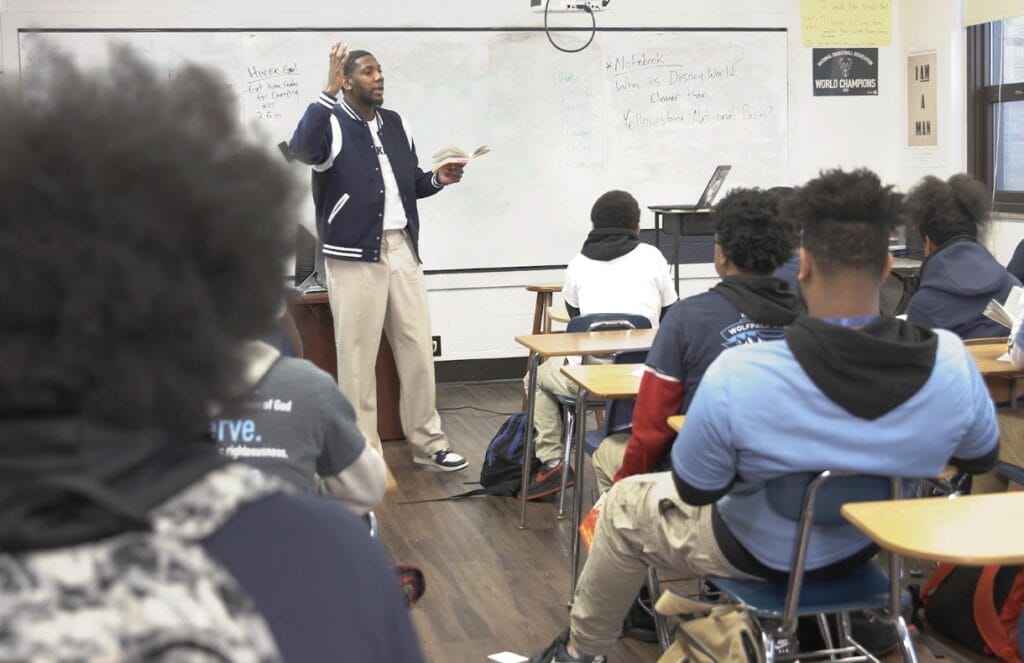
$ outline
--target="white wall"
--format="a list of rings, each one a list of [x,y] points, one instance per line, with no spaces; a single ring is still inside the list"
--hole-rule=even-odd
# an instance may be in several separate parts
[[[906,187],[925,172],[908,157],[904,127],[906,98],[906,54],[931,48],[938,51],[941,76],[939,119],[941,142],[929,171],[943,175],[963,169],[963,44],[959,1],[894,0],[894,44],[879,49],[879,94],[875,97],[840,98],[812,97],[811,50],[802,46],[799,30],[798,0],[718,0],[714,2],[671,0],[613,0],[608,10],[596,15],[600,26],[677,27],[784,27],[789,29],[789,167],[785,180],[795,184],[806,180],[824,168],[865,166],[876,170],[884,180]],[[417,0],[379,0],[375,3],[339,2],[335,0],[295,0],[286,4],[268,0],[75,0],[0,0],[0,55],[7,71],[4,80],[13,85],[17,77],[17,28],[22,27],[312,27],[348,25],[355,27],[487,26],[540,27],[541,15],[530,12],[528,0],[446,0],[440,3]],[[444,360],[524,355],[512,336],[530,331],[534,297],[523,288],[527,283],[560,281],[560,271],[428,276],[427,281],[435,334],[443,336]],[[682,296],[703,291],[715,281],[711,265],[683,266]],[[563,24],[583,25],[586,17],[559,17]],[[588,220],[580,216],[580,243],[587,232]],[[462,186],[472,186],[470,173]]]

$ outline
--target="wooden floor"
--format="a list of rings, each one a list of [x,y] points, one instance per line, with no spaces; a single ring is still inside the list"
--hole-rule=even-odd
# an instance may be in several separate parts
[[[406,501],[444,497],[476,487],[465,483],[477,480],[485,447],[509,413],[521,409],[521,382],[438,385],[438,406],[452,446],[470,460],[469,469],[454,473],[430,473],[413,464],[405,442],[384,443],[385,456],[400,488],[377,509],[382,539],[396,563],[413,564],[425,573],[428,591],[411,613],[427,660],[433,663],[481,663],[491,654],[507,650],[528,656],[547,644],[568,625],[569,553],[571,544],[569,519],[558,521],[556,503],[529,504],[527,530],[518,530],[519,502],[511,498],[477,497],[456,501],[402,504]],[[623,639],[610,654],[613,662],[655,662],[660,654],[656,645]],[[920,663],[933,663],[938,660],[923,645],[917,645]],[[594,485],[592,470],[587,466],[585,488],[588,498]],[[968,656],[941,660],[995,660]],[[465,406],[505,413],[492,414]]]

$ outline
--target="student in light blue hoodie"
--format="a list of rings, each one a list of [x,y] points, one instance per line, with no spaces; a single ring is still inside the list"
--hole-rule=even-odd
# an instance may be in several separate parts
[[[1020,285],[1020,281],[1006,270],[978,240],[988,223],[989,201],[987,192],[981,184],[966,174],[957,174],[945,182],[933,176],[927,176],[908,192],[904,202],[906,212],[924,240],[926,258],[922,265],[920,290],[912,297],[907,310],[907,320],[926,327],[948,329],[964,339],[1005,336],[1009,333],[1006,328],[982,315],[986,304],[993,299],[1004,302],[1013,286]]]

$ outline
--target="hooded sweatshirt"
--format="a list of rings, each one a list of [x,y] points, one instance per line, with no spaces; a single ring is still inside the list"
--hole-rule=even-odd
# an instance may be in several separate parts
[[[665,423],[669,416],[686,412],[706,369],[722,351],[731,347],[783,338],[783,327],[794,320],[798,312],[798,301],[785,282],[772,276],[735,275],[726,277],[709,291],[680,301],[670,309],[662,322],[647,360],[639,391],[633,418],[633,427],[621,467],[615,476],[615,481],[631,475],[670,468],[669,451],[676,433]]]
[[[653,326],[657,326],[665,308],[675,302],[677,298],[669,273],[669,267],[660,251],[651,245],[640,242],[638,236],[631,230],[623,228],[596,228],[589,233],[580,252],[567,265],[562,293],[566,308],[572,317],[597,313],[625,313],[641,315],[649,319]]]
[[[983,311],[988,302],[994,299],[1001,303],[1005,301],[1012,287],[1020,285],[1020,281],[999,264],[986,248],[970,238],[956,237],[945,242],[922,263],[920,290],[911,298],[907,311],[907,320],[926,327],[948,329],[964,339],[1007,336],[1009,330],[985,317]]]
[[[992,468],[998,453],[998,429],[985,385],[963,344],[949,331],[932,331],[889,317],[880,317],[858,329],[840,326],[856,322],[800,318],[787,327],[784,343],[747,346],[722,354],[707,372],[672,453],[673,477],[682,500],[693,505],[714,504],[712,522],[719,546],[733,567],[764,578],[790,567],[795,523],[778,514],[769,504],[766,482],[783,474],[832,470],[902,477],[933,477],[950,462],[971,473]],[[806,568],[829,571],[870,554],[868,539],[850,525],[813,526]],[[903,490],[913,490],[913,482],[906,482]]]

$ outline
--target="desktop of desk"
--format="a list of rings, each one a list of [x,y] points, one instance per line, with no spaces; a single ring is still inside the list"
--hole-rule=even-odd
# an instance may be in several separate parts
[[[1024,492],[1009,492],[948,498],[943,497],[844,504],[841,511],[846,518],[883,548],[911,558],[978,566],[993,564],[1024,564],[1024,533],[1016,525],[1024,520]]]

